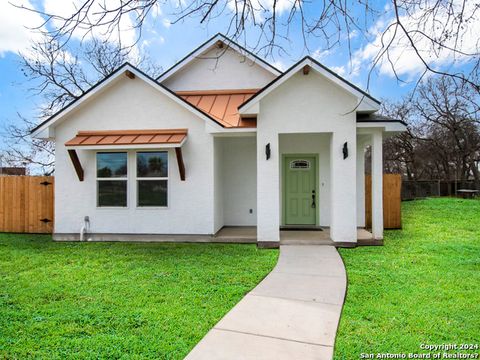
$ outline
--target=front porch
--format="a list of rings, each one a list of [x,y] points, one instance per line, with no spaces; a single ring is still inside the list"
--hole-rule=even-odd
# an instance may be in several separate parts
[[[330,238],[330,228],[319,228],[315,230],[294,230],[280,229],[280,241],[279,245],[333,245],[341,247],[353,247],[356,245],[362,246],[369,245],[382,245],[381,241],[375,241],[371,232],[362,228],[357,229],[357,243],[343,243],[335,242]],[[257,228],[254,226],[224,226],[215,236],[215,242],[250,243],[257,243]]]
[[[381,245],[383,236],[382,181],[382,132],[378,128],[357,131],[275,134],[259,141],[254,134],[238,136],[216,136],[214,153],[215,165],[214,237],[215,241],[255,242],[264,247],[277,247],[281,244],[298,243],[312,244],[321,243],[347,247],[353,247],[357,245]],[[365,231],[365,150],[368,145],[372,147],[372,180],[371,187],[372,221],[371,232]],[[307,227],[294,232],[286,227]]]

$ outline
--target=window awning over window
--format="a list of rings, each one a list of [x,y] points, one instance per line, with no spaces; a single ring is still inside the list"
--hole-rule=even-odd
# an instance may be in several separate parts
[[[175,152],[176,156],[181,180],[185,181],[185,169],[181,147],[186,140],[188,129],[158,129],[156,130],[117,130],[95,131],[79,131],[75,137],[65,143],[70,157],[78,177],[81,182],[84,177],[84,172],[77,154],[75,150],[95,150],[118,149],[134,149],[175,148]]]
[[[135,148],[158,147],[175,147],[182,146],[186,139],[187,135],[187,129],[161,129],[157,130],[118,130],[96,131],[79,131],[75,137],[65,143],[65,146],[72,148],[76,147],[85,149],[88,148],[96,149],[109,148],[113,146],[121,148]]]

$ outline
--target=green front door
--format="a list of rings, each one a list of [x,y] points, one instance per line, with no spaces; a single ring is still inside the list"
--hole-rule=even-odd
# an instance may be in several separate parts
[[[317,194],[316,183],[316,157],[311,155],[303,156],[301,155],[297,156],[289,155],[284,157],[284,203],[285,225],[316,225]]]

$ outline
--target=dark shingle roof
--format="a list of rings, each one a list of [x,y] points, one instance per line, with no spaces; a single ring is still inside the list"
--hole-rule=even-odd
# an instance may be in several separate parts
[[[397,122],[407,126],[407,123],[404,121],[399,119],[395,119],[384,115],[378,114],[361,114],[357,113],[357,122]]]

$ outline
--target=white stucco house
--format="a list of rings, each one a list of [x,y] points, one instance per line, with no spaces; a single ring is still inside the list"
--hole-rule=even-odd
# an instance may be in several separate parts
[[[55,216],[54,238],[58,240],[79,240],[82,227],[91,240],[214,241],[221,230],[230,227],[250,227],[259,246],[278,247],[283,229],[292,228],[314,230],[339,246],[356,246],[357,230],[365,227],[364,154],[367,146],[372,146],[372,240],[383,239],[382,180],[382,138],[406,130],[404,122],[374,115],[380,108],[379,101],[308,56],[282,72],[219,33],[203,44],[155,80],[129,64],[124,65],[93,87],[84,95],[35,128],[32,136],[54,141],[56,145]]]

